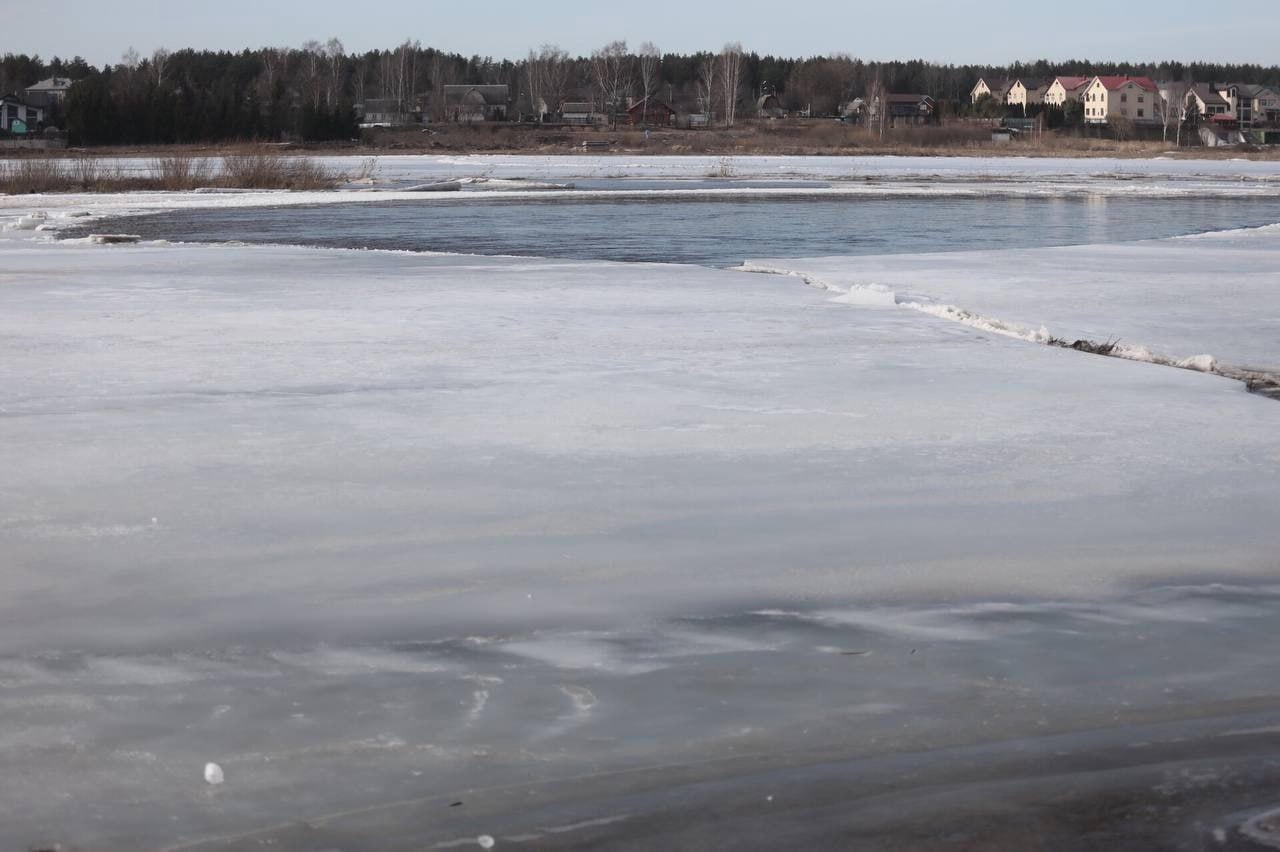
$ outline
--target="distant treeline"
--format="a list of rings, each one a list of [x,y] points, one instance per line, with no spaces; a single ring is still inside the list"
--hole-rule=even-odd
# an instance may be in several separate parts
[[[514,115],[538,112],[528,93],[537,91],[553,113],[563,99],[604,100],[599,69],[591,57],[573,57],[552,46],[544,46],[518,61],[445,53],[410,41],[388,50],[349,55],[337,39],[325,43],[311,42],[299,48],[270,48],[232,52],[158,50],[147,58],[130,51],[117,64],[96,69],[78,57],[69,61],[8,54],[0,61],[0,93],[16,92],[54,75],[77,80],[64,104],[46,122],[66,129],[73,144],[89,145],[296,139],[315,140],[351,138],[358,133],[356,105],[375,98],[403,112],[422,112],[429,118],[444,118],[440,87],[454,83],[505,83],[511,87]],[[756,96],[777,93],[785,109],[829,115],[879,82],[890,93],[928,93],[951,111],[966,111],[969,92],[980,77],[1051,78],[1058,75],[1140,75],[1162,80],[1209,82],[1235,81],[1280,86],[1280,66],[1044,60],[1005,66],[945,65],[921,61],[869,62],[843,55],[798,59],[744,52],[736,97],[739,116],[751,115]],[[643,58],[632,54],[621,70],[621,90],[637,97],[647,91],[684,111],[712,111],[715,90],[705,78],[715,53],[665,54],[646,44],[639,52],[654,57],[646,73]]]

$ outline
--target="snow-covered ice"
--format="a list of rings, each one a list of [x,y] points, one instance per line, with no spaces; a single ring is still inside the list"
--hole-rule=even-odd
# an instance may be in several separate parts
[[[1172,719],[1189,706],[1246,709],[1223,730],[1262,731],[1274,725],[1276,556],[1280,549],[1280,406],[1218,376],[1072,352],[903,307],[947,305],[1010,329],[1131,342],[1165,355],[1275,365],[1277,229],[1160,242],[992,253],[758,262],[791,277],[693,267],[276,247],[67,244],[25,230],[0,235],[0,765],[3,845],[181,846],[304,821],[317,841],[421,821],[416,846],[603,830],[636,805],[540,811],[549,801],[623,790],[638,766],[696,781],[753,761],[781,767],[803,755],[870,755]],[[134,198],[49,204],[50,216],[128,209]],[[214,794],[192,774],[212,756],[234,776]],[[556,180],[581,165],[512,163]],[[1187,164],[1132,165],[1182,181]],[[4,198],[12,218],[44,208]]]

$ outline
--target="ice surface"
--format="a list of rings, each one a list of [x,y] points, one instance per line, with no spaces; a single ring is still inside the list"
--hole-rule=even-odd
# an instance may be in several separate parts
[[[828,294],[777,277],[680,267],[454,258],[294,249],[32,246],[10,253],[0,283],[0,308],[19,321],[4,336],[3,538],[12,566],[0,633],[9,644],[130,643],[160,633],[194,643],[303,626],[314,635],[384,633],[433,619],[457,625],[485,613],[534,623],[581,611],[640,611],[726,599],[1007,591],[1086,594],[1141,575],[1198,573],[1226,560],[1243,574],[1270,569],[1268,519],[1276,496],[1275,407],[1224,380],[1033,347],[904,311],[830,303]],[[613,593],[621,577],[635,578],[625,599]]]
[[[875,755],[1212,713],[1242,714],[1222,731],[1272,728],[1279,595],[1255,581],[1273,580],[1280,537],[1280,406],[1219,377],[1054,349],[901,308],[899,297],[958,306],[1031,328],[1116,336],[1172,354],[1263,361],[1276,298],[1269,232],[1079,250],[852,261],[834,293],[795,278],[702,268],[264,247],[54,244],[26,231],[0,237],[0,582],[0,803],[0,845],[137,848],[191,844],[284,825],[315,833],[291,845],[323,848],[405,829],[417,849],[465,838],[592,837],[633,806],[542,809],[559,796],[579,803],[650,777],[650,788],[833,755]],[[1207,257],[1238,272],[1212,296]],[[231,782],[212,789],[197,772],[213,756]],[[838,260],[795,268],[836,279]],[[1033,291],[1036,270],[1064,286]]]

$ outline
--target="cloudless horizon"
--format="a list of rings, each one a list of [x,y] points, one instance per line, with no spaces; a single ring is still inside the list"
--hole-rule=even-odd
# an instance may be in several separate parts
[[[755,0],[698,4],[656,0],[641,12],[627,4],[531,3],[494,0],[477,7],[405,0],[382,0],[375,13],[332,0],[284,0],[272,4],[235,0],[174,10],[174,4],[157,0],[117,0],[111,4],[70,0],[59,5],[55,16],[35,4],[6,3],[3,52],[66,58],[80,55],[96,66],[116,62],[131,47],[146,57],[157,47],[240,51],[268,46],[298,46],[310,39],[340,38],[349,53],[392,47],[406,39],[457,54],[517,59],[543,43],[557,44],[574,55],[584,55],[612,40],[624,39],[633,47],[650,40],[665,52],[692,53],[739,40],[747,51],[793,57],[846,53],[869,60],[920,59],[953,64],[1005,65],[1016,61],[1084,59],[1138,62],[1169,61],[1280,64],[1280,19],[1273,0],[1240,0],[1225,18],[1207,6],[1136,0],[1127,4],[1082,0],[1064,14],[1061,7],[1032,7],[1010,0],[989,0],[976,14],[969,5],[902,0],[893,4],[839,3],[834,0],[801,0],[782,8]]]

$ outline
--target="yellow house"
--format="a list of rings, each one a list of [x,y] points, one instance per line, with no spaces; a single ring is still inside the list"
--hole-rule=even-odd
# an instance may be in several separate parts
[[[1020,78],[1010,86],[1006,100],[1009,105],[1021,107],[1025,113],[1028,106],[1044,103],[1046,93],[1049,87],[1049,83],[1042,80],[1028,78],[1024,79]]]
[[[1091,83],[1093,78],[1087,77],[1057,77],[1047,88],[1043,97],[1044,104],[1062,107],[1069,101],[1081,101],[1087,86]]]
[[[1001,103],[1005,103],[1010,87],[1010,81],[1006,78],[981,78],[971,91],[971,103],[975,104],[984,96],[989,95]]]
[[[1100,124],[1122,119],[1127,119],[1137,124],[1152,123],[1158,121],[1158,90],[1154,82],[1144,77],[1095,77],[1085,89],[1082,101],[1084,108],[1084,119],[1087,123]]]

